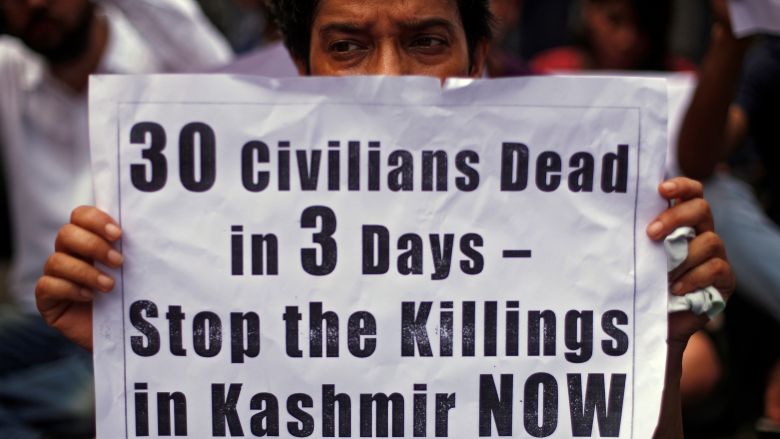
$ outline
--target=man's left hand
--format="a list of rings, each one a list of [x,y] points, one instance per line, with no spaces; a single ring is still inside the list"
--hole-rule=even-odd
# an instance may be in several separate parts
[[[703,197],[703,185],[697,181],[682,177],[678,177],[663,182],[659,187],[659,194],[671,203],[671,207],[659,215],[647,228],[647,233],[650,238],[657,241],[662,240],[678,227],[692,227],[696,232],[696,238],[689,242],[688,257],[681,265],[669,273],[669,289],[672,294],[679,296],[710,286],[716,287],[726,301],[733,292],[736,284],[734,275],[728,262],[723,242],[714,231],[712,215],[708,204]],[[697,316],[689,312],[669,314],[669,343],[685,345],[692,334],[703,327],[708,319],[706,315]]]

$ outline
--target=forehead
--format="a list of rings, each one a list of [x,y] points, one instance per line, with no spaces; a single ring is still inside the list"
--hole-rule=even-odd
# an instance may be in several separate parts
[[[457,1],[453,0],[320,0],[314,19],[315,25],[327,22],[342,22],[357,23],[366,26],[400,23],[435,18],[447,20],[453,25],[462,28]]]

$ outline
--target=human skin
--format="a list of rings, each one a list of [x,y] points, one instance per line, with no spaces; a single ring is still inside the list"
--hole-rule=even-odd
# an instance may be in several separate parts
[[[8,33],[18,37],[33,50],[48,50],[60,46],[65,38],[76,30],[88,5],[88,0],[3,0],[0,4],[0,10],[5,18]]]
[[[780,424],[780,360],[778,360],[773,367],[769,374],[767,389],[765,395],[765,416],[775,423]]]
[[[455,1],[448,0],[322,0],[313,24],[309,60],[295,60],[300,72],[316,75],[343,75],[362,74],[405,75],[409,74],[435,76],[441,79],[456,76],[480,77],[483,71],[488,41],[480,43],[470,57]],[[92,302],[96,292],[107,293],[114,288],[114,280],[94,266],[95,261],[116,269],[124,261],[113,245],[121,236],[121,230],[111,217],[94,207],[88,206],[74,209],[70,223],[62,227],[56,239],[55,250],[47,262],[36,289],[36,297],[39,310],[47,322],[87,350],[92,348]],[[671,291],[678,296],[713,284],[726,298],[733,292],[735,284],[722,242],[714,232],[711,213],[704,198],[701,184],[686,178],[675,178],[659,185],[659,195],[674,204],[652,221],[646,231],[650,239],[658,242],[678,227],[689,226],[696,230],[698,236],[689,243],[689,256],[670,276]],[[667,371],[662,412],[656,437],[664,438],[682,437],[679,396],[679,384],[683,350],[692,334],[706,323],[707,317],[677,312],[669,317]]]
[[[443,80],[449,77],[481,77],[487,49],[487,41],[480,43],[474,52],[474,60],[470,63],[466,37],[454,0],[422,1],[348,0],[322,0],[312,26],[309,63],[309,72],[306,71],[306,60],[295,60],[300,73],[319,76],[370,75],[413,75],[434,76]]]
[[[747,115],[740,106],[732,103],[741,73],[744,58],[752,42],[750,38],[739,39],[734,36],[725,0],[714,0],[710,2],[715,18],[710,45],[698,74],[698,84],[680,131],[678,150],[678,158],[680,166],[685,175],[697,179],[704,179],[710,177],[718,165],[737,149],[748,133],[749,123]]]
[[[52,76],[75,92],[80,93],[86,90],[89,75],[95,72],[98,67],[108,41],[108,23],[101,14],[90,16],[94,11],[90,0],[0,0],[0,10],[6,27],[5,31],[12,36],[17,37],[32,50],[41,54],[47,61],[48,69]],[[79,40],[78,34],[85,34],[84,45],[76,44],[77,50],[73,51],[74,39]],[[67,53],[66,57],[58,56]]]

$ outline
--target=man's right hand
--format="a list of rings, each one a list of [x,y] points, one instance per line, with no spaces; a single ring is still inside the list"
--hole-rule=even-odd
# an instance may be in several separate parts
[[[36,287],[36,301],[39,311],[47,323],[61,332],[71,340],[88,350],[92,350],[92,302],[95,296],[95,291],[106,293],[114,288],[114,279],[94,267],[93,262],[99,262],[114,269],[122,264],[123,259],[120,253],[113,249],[112,244],[120,238],[121,230],[113,219],[105,213],[92,206],[83,206],[75,209],[71,215],[71,221],[60,229],[55,242],[55,250],[48,259],[44,268],[44,274],[38,281]]]

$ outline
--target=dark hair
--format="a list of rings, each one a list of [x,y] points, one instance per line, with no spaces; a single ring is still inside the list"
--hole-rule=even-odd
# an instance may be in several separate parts
[[[319,5],[319,0],[268,0],[268,6],[281,31],[285,45],[294,59],[306,61],[308,69],[312,25]],[[470,64],[473,63],[473,56],[478,43],[483,40],[490,40],[493,35],[492,27],[494,19],[489,7],[489,0],[456,0],[468,47]]]
[[[633,0],[634,7],[638,18],[639,28],[647,35],[650,46],[648,56],[644,61],[640,68],[648,70],[668,70],[669,44],[669,37],[671,21],[671,0]]]

